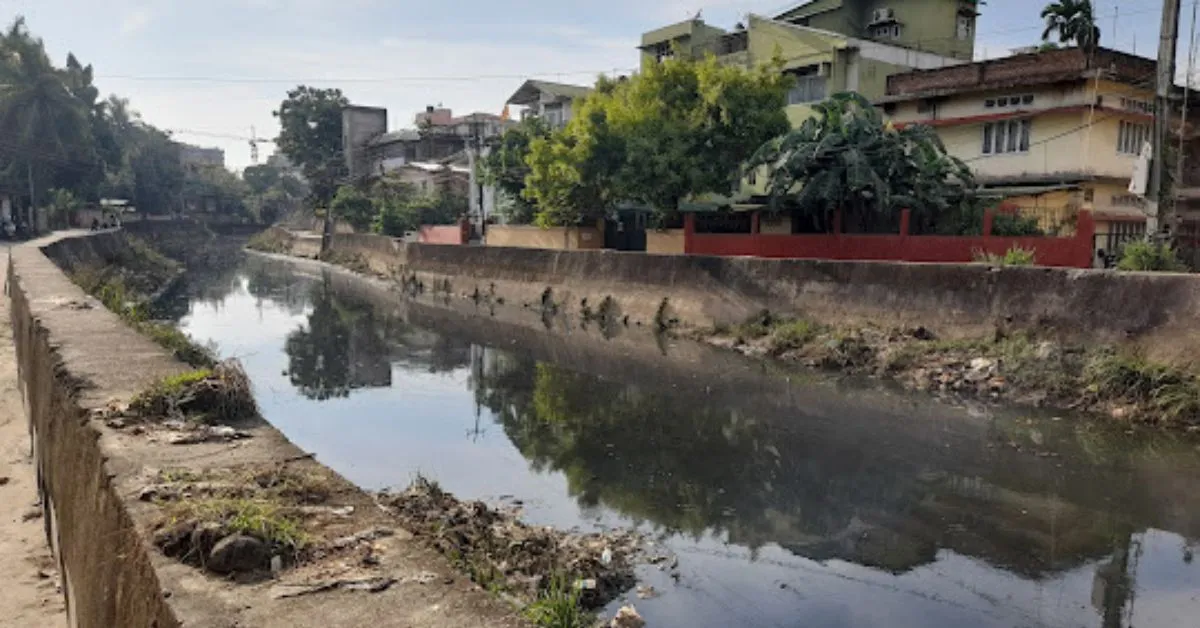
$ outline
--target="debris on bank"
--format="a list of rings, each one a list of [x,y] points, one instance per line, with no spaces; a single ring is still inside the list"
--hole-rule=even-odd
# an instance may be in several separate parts
[[[441,489],[433,482],[419,478],[412,486],[400,494],[381,494],[380,503],[416,535],[424,538],[481,586],[509,594],[526,604],[536,601],[558,578],[566,578],[578,592],[578,604],[585,609],[599,609],[636,585],[633,564],[642,543],[641,535],[631,532],[575,534],[523,523],[512,513],[494,509],[479,501],[463,502]]]
[[[699,339],[717,347],[730,349],[751,357],[774,358],[826,371],[891,379],[907,387],[947,397],[984,399],[1098,413],[1122,420],[1191,429],[1200,425],[1200,375],[1190,370],[1152,362],[1139,355],[1113,347],[1071,346],[1024,331],[1008,332],[999,329],[992,338],[940,339],[925,328],[837,327],[799,318],[777,317],[765,311],[737,326],[722,326],[699,334]]]
[[[288,567],[344,549],[323,540],[327,529],[350,523],[353,507],[337,508],[329,504],[338,494],[338,486],[324,471],[292,469],[283,464],[265,467],[199,472],[184,470],[160,472],[152,483],[141,488],[136,497],[159,506],[162,514],[153,538],[154,544],[166,555],[219,575],[273,575]]]

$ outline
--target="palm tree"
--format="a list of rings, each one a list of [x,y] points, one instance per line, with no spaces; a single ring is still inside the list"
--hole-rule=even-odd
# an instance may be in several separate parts
[[[1091,50],[1099,45],[1101,32],[1096,23],[1091,0],[1058,0],[1049,4],[1042,10],[1041,17],[1047,22],[1042,37],[1043,41],[1049,41],[1052,34],[1057,33],[1059,43],[1073,43],[1086,50]]]
[[[6,32],[0,35],[0,154],[10,177],[23,169],[29,186],[30,206],[36,206],[36,182],[39,177],[45,179],[51,169],[70,166],[81,151],[89,147],[90,129],[86,109],[71,91],[66,73],[54,67],[45,50],[43,42],[30,34],[23,18],[17,18]]]

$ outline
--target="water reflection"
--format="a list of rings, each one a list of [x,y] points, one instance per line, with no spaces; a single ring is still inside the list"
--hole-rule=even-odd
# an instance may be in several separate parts
[[[677,372],[670,362],[643,365],[618,354],[552,353],[499,327],[450,326],[449,315],[416,316],[411,308],[381,305],[330,280],[250,265],[222,306],[193,303],[183,323],[227,347],[239,346],[223,325],[251,326],[238,302],[259,311],[259,348],[246,361],[270,420],[334,467],[368,487],[404,482],[415,471],[432,474],[463,497],[516,496],[526,501],[528,519],[563,526],[636,525],[656,534],[681,556],[679,583],[653,568],[640,575],[668,594],[636,602],[655,626],[793,625],[820,626],[1119,626],[1184,625],[1199,612],[1200,573],[1191,562],[1191,542],[1200,530],[1200,500],[1193,488],[1200,477],[1193,442],[1154,435],[1130,435],[1070,420],[1012,414],[974,421],[957,410],[913,405],[876,408],[851,396],[829,410],[814,393],[779,378],[746,375],[737,364],[712,361],[709,375]],[[282,371],[296,398],[275,387]]]

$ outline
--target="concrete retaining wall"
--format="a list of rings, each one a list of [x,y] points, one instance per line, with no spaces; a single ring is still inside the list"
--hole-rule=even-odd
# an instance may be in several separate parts
[[[261,418],[238,425],[253,436],[236,444],[220,443],[179,446],[109,427],[92,413],[114,403],[125,403],[163,378],[189,370],[152,341],[140,335],[71,282],[47,255],[68,265],[99,264],[121,253],[124,235],[118,232],[62,239],[13,247],[7,283],[18,365],[27,404],[40,493],[46,506],[47,532],[62,573],[72,627],[172,627],[285,626],[289,628],[324,628],[328,626],[494,626],[514,628],[522,624],[513,611],[475,586],[448,576],[451,570],[445,559],[398,532],[396,548],[381,563],[400,574],[432,571],[437,582],[407,586],[399,584],[376,594],[318,595],[282,600],[268,585],[250,586],[210,576],[159,553],[150,542],[162,514],[158,506],[138,499],[141,488],[158,481],[156,472],[167,469],[208,470],[287,465],[301,473],[319,473],[330,480],[339,505],[350,505],[354,514],[322,530],[337,537],[393,522],[385,518],[370,497],[309,458]]]
[[[449,281],[455,294],[492,293],[511,301],[536,307],[547,294],[562,310],[579,311],[585,300],[593,309],[609,296],[632,321],[650,324],[665,300],[665,315],[691,327],[738,322],[766,308],[776,313],[805,315],[821,321],[854,324],[923,326],[945,337],[987,336],[1001,329],[1031,329],[1069,341],[1134,344],[1153,358],[1171,362],[1190,362],[1200,351],[1200,277],[1194,275],[1142,273],[1026,267],[993,268],[982,264],[931,264],[651,255],[605,251],[565,251],[490,247],[445,247],[397,243],[365,245],[372,236],[356,236],[356,241],[338,240],[334,246],[372,255],[372,266],[413,274],[430,286]]]
[[[599,227],[559,227],[544,229],[536,226],[520,225],[490,225],[487,231],[487,246],[522,248],[573,250],[599,249],[604,247],[604,233]]]

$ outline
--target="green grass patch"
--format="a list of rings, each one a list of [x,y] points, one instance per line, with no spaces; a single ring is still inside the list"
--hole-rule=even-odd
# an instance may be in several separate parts
[[[771,351],[777,354],[801,348],[816,339],[821,330],[816,324],[804,319],[792,320],[794,321],[782,322],[775,326],[771,332],[770,345]]]
[[[1173,272],[1187,272],[1187,267],[1180,259],[1176,251],[1170,244],[1145,241],[1130,242],[1124,246],[1117,266],[1119,270],[1130,271]]]
[[[541,628],[589,628],[595,621],[595,617],[580,607],[580,591],[563,577],[554,577],[551,582],[550,586],[543,590],[537,599],[523,610],[524,617]]]
[[[209,499],[187,500],[172,503],[166,510],[169,523],[192,520],[202,524],[217,524],[224,534],[241,534],[252,536],[272,545],[277,549],[294,552],[301,550],[310,542],[296,517],[277,504],[265,500],[251,499],[213,498]]]
[[[1172,423],[1200,419],[1200,382],[1194,374],[1161,364],[1150,362],[1137,355],[1106,351],[1098,354],[1091,359],[1085,371],[1087,390],[1102,399],[1138,405],[1161,422]]]
[[[291,249],[290,243],[277,233],[267,230],[254,235],[250,238],[245,246],[250,249],[269,253],[284,254],[290,253]]]

